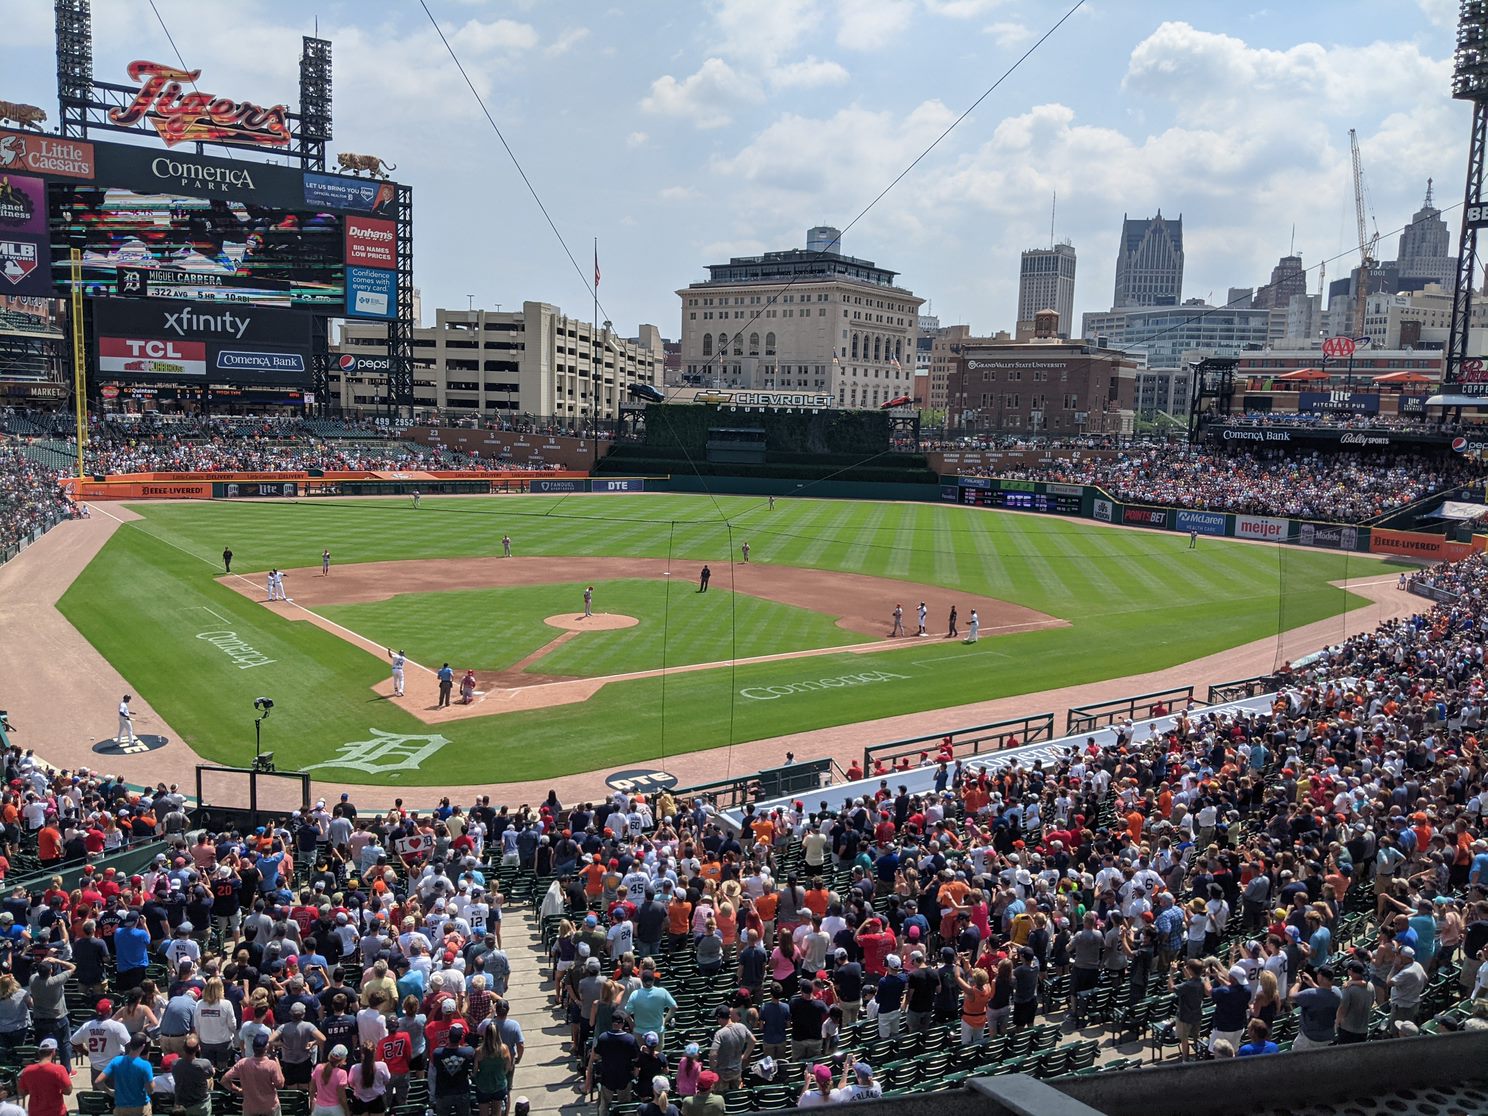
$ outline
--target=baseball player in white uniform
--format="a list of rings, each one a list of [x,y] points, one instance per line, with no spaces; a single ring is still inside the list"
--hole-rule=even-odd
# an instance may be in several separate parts
[[[135,741],[135,736],[132,724],[132,716],[128,704],[132,700],[130,694],[124,694],[118,707],[118,726],[115,739],[119,745],[132,745]]]
[[[503,557],[508,558],[512,556],[511,545],[511,540],[509,535],[503,535],[502,541],[503,551]]]
[[[584,618],[592,617],[593,586],[588,586],[585,590],[583,595],[584,605]]]
[[[969,644],[978,642],[979,632],[979,618],[976,609],[971,609],[968,625],[968,636],[965,642]]]
[[[917,636],[922,637],[927,636],[927,616],[928,612],[926,603],[922,601],[918,606],[918,627]]]
[[[273,601],[277,599],[277,570],[271,569],[266,576],[268,600]]]
[[[404,683],[406,656],[401,649],[395,652],[389,648],[388,653],[391,661],[394,696],[404,696]]]

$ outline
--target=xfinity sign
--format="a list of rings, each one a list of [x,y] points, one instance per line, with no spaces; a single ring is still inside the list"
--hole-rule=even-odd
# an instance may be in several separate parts
[[[94,300],[96,328],[101,335],[174,338],[226,343],[227,348],[257,350],[260,346],[279,347],[308,352],[310,347],[312,315],[300,311],[236,304],[216,309],[219,305],[168,299],[115,299]]]
[[[223,333],[241,340],[249,325],[248,319],[235,315],[230,309],[214,314],[205,314],[190,308],[184,308],[173,313],[166,313],[164,327],[167,331],[181,337],[203,333]]]

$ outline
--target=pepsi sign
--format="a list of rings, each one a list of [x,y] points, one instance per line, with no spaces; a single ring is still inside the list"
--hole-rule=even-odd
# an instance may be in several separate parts
[[[345,373],[380,374],[388,374],[391,370],[391,358],[387,356],[359,356],[352,354],[341,354],[336,361],[336,369]]]

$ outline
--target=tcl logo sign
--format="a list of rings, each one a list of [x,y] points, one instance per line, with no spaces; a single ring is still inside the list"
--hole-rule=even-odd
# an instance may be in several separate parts
[[[346,260],[348,264],[390,269],[397,267],[396,226],[394,222],[370,218],[346,217]]]
[[[121,339],[122,344],[131,356],[140,356],[161,359],[187,359],[186,345],[172,341]],[[193,345],[193,349],[200,347]]]

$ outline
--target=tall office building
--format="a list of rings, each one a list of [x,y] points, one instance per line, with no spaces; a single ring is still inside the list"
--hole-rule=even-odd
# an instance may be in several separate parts
[[[1400,279],[1425,279],[1450,287],[1455,281],[1456,259],[1450,253],[1451,234],[1447,223],[1432,200],[1432,180],[1428,178],[1426,193],[1422,208],[1414,214],[1411,223],[1401,232],[1396,269]]]
[[[1076,265],[1076,254],[1072,245],[1066,241],[1047,249],[1024,250],[1021,255],[1017,323],[1031,323],[1039,310],[1052,309],[1059,315],[1059,336],[1069,338],[1073,325],[1073,311]]]
[[[1177,306],[1181,301],[1184,258],[1181,214],[1176,220],[1165,219],[1160,212],[1152,219],[1124,219],[1116,268],[1113,309],[1137,306]]]
[[[1252,305],[1257,308],[1285,310],[1289,307],[1293,296],[1307,294],[1307,274],[1303,267],[1301,257],[1296,255],[1288,255],[1281,258],[1273,269],[1268,283],[1257,291]]]

